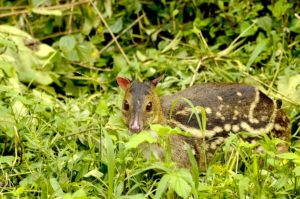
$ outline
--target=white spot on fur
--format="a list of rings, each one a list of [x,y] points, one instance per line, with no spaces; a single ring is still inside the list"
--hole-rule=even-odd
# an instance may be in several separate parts
[[[222,118],[222,116],[221,112],[217,111],[219,112],[216,112],[216,116],[220,118],[221,116]]]
[[[223,101],[223,98],[221,96],[217,96],[218,100]]]
[[[279,131],[284,130],[285,130],[285,127],[284,127],[279,124],[275,124],[274,126],[275,130]]]
[[[212,144],[211,142],[210,148],[213,150],[215,150],[217,146],[214,142]]]
[[[225,121],[226,118],[221,114],[222,113],[218,111],[217,113],[216,111],[216,117],[221,119],[221,120]]]
[[[231,130],[231,124],[225,124],[224,126],[224,130],[228,132]]]
[[[240,92],[236,92],[237,96],[241,97],[242,95],[242,93]]]
[[[222,110],[224,106],[222,103],[218,108],[218,110],[222,111]]]
[[[218,140],[217,138],[216,142],[218,145],[223,143],[225,139],[224,137],[218,137]]]
[[[221,127],[217,126],[213,128],[213,131],[217,133],[219,133],[223,131],[223,129]]]
[[[238,132],[240,129],[239,125],[232,125],[232,129],[234,132]]]
[[[234,111],[233,118],[231,119],[236,120],[237,120],[237,115],[238,117],[239,113],[235,108]]]
[[[212,109],[208,107],[206,107],[205,110],[207,114],[211,114],[212,113]]]

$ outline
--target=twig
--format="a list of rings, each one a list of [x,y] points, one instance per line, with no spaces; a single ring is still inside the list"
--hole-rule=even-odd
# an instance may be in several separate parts
[[[73,17],[74,5],[71,6],[71,13],[69,17],[68,26],[68,33],[71,34],[72,32],[72,21]],[[72,5],[74,3],[74,0],[72,0]]]
[[[125,33],[130,29],[137,23],[145,16],[145,13],[140,16],[132,23],[118,35],[115,37],[117,39]],[[106,51],[108,47],[114,43],[114,40],[111,40],[109,43],[100,50],[99,55],[100,55],[105,51]]]
[[[103,22],[105,26],[108,30],[113,39],[113,40],[116,44],[120,51],[127,63],[128,64],[130,64],[130,62],[124,51],[118,42],[115,36],[112,31],[108,25],[106,21],[99,10],[96,6],[94,2],[91,0],[90,1],[90,2],[94,8],[96,12],[100,18],[102,22]]]
[[[49,35],[46,36],[38,39],[41,41],[44,40],[51,38],[60,36],[65,35],[77,33],[81,30],[74,30],[73,32],[69,33],[69,31],[59,32]]]
[[[0,14],[0,18],[3,18],[13,16],[15,15],[26,14],[30,12],[27,10],[21,10],[23,11],[9,12],[11,13]]]
[[[29,6],[24,5],[21,5],[19,6],[8,6],[0,7],[0,10],[12,10],[23,9]]]
[[[100,71],[104,71],[108,72],[112,70],[111,69],[103,68],[105,69],[100,68],[87,66],[81,63],[77,62],[72,62],[72,64],[77,65],[81,67],[86,68],[91,70]]]
[[[190,85],[191,87],[194,83],[196,79],[197,73],[198,75],[198,71],[202,64],[202,60],[201,58],[198,62],[197,66],[194,72],[192,79],[190,83]]]

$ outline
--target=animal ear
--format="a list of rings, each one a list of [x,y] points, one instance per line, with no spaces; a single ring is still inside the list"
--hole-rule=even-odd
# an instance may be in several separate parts
[[[164,75],[162,75],[160,76],[155,79],[151,81],[152,85],[156,86],[164,77]]]
[[[122,77],[117,77],[116,79],[119,86],[124,90],[126,90],[128,88],[132,81],[126,78]]]

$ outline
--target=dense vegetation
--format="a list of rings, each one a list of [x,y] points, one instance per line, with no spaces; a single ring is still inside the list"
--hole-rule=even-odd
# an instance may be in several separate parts
[[[0,4],[0,191],[0,197],[9,198],[166,198],[182,197],[189,198],[300,198],[300,148],[297,135],[299,131],[300,91],[300,1],[276,0],[258,1],[224,0],[198,0],[160,1],[126,0],[114,1],[72,0],[16,1],[2,0]],[[200,82],[237,82],[255,85],[274,99],[281,101],[293,124],[293,139],[289,153],[278,154],[274,146],[279,140],[263,137],[260,143],[267,153],[263,154],[251,153],[255,145],[240,140],[238,135],[232,135],[216,155],[205,174],[199,175],[199,170],[176,169],[171,162],[146,161],[136,148],[139,140],[131,137],[123,123],[120,109],[123,92],[117,86],[115,79],[119,74],[132,79],[145,80],[152,79],[162,74],[166,76],[157,89],[160,95],[171,93]],[[161,131],[173,131],[166,127],[156,127]]]

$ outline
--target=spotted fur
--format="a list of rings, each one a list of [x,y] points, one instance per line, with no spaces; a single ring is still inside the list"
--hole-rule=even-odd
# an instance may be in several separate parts
[[[241,84],[210,83],[198,85],[188,88],[173,95],[164,96],[159,99],[155,91],[155,87],[160,79],[156,79],[151,82],[139,83],[120,78],[117,83],[125,90],[124,101],[128,102],[130,107],[129,110],[123,112],[125,120],[131,131],[138,132],[152,123],[168,124],[175,127],[175,126],[192,133],[192,137],[187,137],[180,135],[175,135],[170,137],[172,153],[172,158],[180,166],[189,166],[190,162],[184,146],[187,144],[191,147],[199,166],[203,168],[206,161],[210,161],[213,156],[214,152],[224,141],[228,136],[230,132],[234,133],[244,131],[257,136],[263,133],[270,134],[272,131],[272,136],[280,138],[289,142],[290,136],[289,119],[283,111],[278,107],[276,103],[255,87]],[[205,109],[206,115],[206,129],[201,131],[195,115],[192,114],[194,109],[182,98],[190,100],[195,107],[201,106]],[[151,148],[157,152],[158,156],[163,157],[164,150],[155,145]],[[153,107],[151,112],[144,111],[148,101],[152,101]],[[252,136],[244,138],[249,141],[256,141]],[[280,150],[287,151],[287,146],[281,146]],[[178,101],[172,111],[171,108],[174,101]],[[134,130],[135,125],[140,128]],[[205,139],[205,146],[203,140],[203,139]]]

